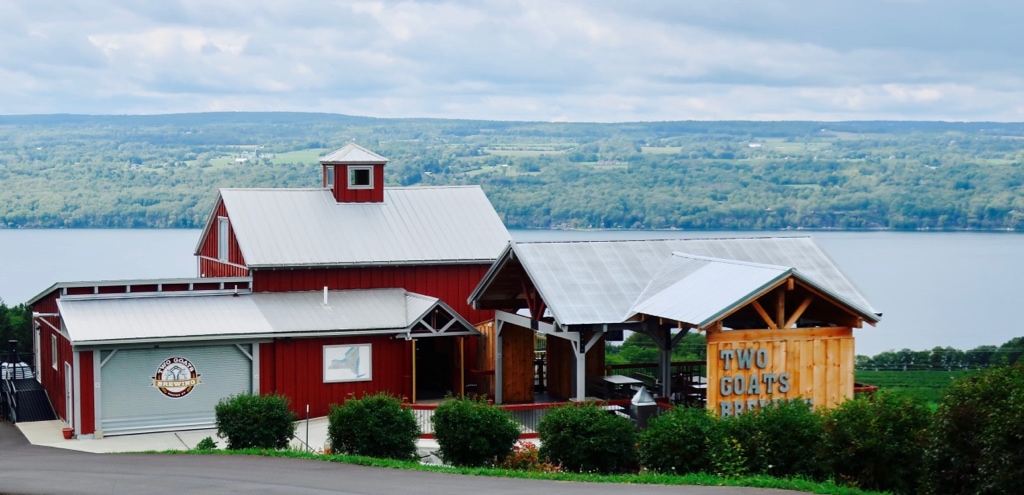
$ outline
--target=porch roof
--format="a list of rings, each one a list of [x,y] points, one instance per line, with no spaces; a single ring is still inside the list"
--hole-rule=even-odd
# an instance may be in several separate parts
[[[225,339],[377,334],[409,335],[414,327],[422,327],[423,320],[436,310],[453,322],[443,333],[453,335],[477,334],[476,329],[439,299],[396,289],[328,291],[326,305],[322,291],[278,293],[209,294],[197,295],[170,293],[153,294],[65,296],[58,300],[58,307],[69,338],[74,345],[168,342]]]
[[[517,279],[523,272],[528,276],[557,322],[563,325],[621,323],[641,313],[699,325],[750,296],[774,281],[793,275],[850,308],[868,321],[877,321],[879,316],[864,297],[809,237],[777,237],[772,238],[636,240],[616,241],[511,243],[471,296],[469,301],[477,307],[496,308],[519,302],[523,288]]]

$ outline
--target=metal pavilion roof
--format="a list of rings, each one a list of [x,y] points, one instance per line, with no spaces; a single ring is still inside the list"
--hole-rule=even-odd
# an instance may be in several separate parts
[[[673,286],[673,276],[678,281],[716,274],[737,285],[735,291],[742,292],[777,270],[795,269],[801,278],[868,316],[877,313],[857,289],[819,247],[809,237],[780,237],[776,238],[635,240],[574,242],[536,242],[512,243],[504,256],[514,256],[529,276],[556,320],[563,325],[623,322],[636,313],[634,305],[646,304],[667,310],[672,308],[671,298],[682,302],[684,288],[698,299],[687,304],[700,303],[702,307],[693,309],[695,313],[680,321],[696,320],[701,312],[721,309],[720,303],[730,292],[724,288],[716,296],[685,285],[676,287],[681,293],[664,292]],[[718,258],[713,269],[695,262],[671,259],[675,253],[685,253],[692,257]],[[482,291],[494,280],[503,264],[498,262],[470,298],[475,301],[483,297]],[[748,262],[743,270],[727,266],[729,260]],[[752,264],[759,264],[763,267],[755,270]]]
[[[383,203],[337,203],[328,189],[222,189],[220,193],[246,263],[253,268],[272,267],[319,266],[468,262],[491,263],[510,240],[510,235],[479,186],[450,186],[441,187],[385,188]]]
[[[339,164],[386,164],[389,160],[365,148],[354,143],[351,143],[329,154],[320,158],[320,163]]]
[[[328,291],[326,305],[322,291],[301,292],[188,295],[171,293],[125,296],[115,295],[65,296],[58,300],[62,320],[73,345],[95,345],[125,343],[265,338],[288,336],[382,334],[405,334],[429,313],[439,308],[453,316],[459,328],[448,332],[454,334],[475,334],[476,330],[439,299],[408,292],[402,289],[356,290]]]
[[[630,308],[628,318],[638,313],[667,318],[701,327],[711,322],[717,316],[761,293],[765,289],[778,283],[794,271],[790,268],[778,266],[694,256],[674,252]]]

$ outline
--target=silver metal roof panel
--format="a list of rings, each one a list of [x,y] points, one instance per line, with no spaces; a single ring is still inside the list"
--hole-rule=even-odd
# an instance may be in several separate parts
[[[314,291],[274,293],[254,293],[252,297],[256,305],[274,332],[322,331],[341,330],[403,329],[413,321],[407,318],[406,291],[402,289],[377,289],[367,290],[328,291],[327,304],[325,305],[322,291]],[[437,303],[437,298],[431,298],[433,303]]]
[[[320,163],[341,164],[386,164],[389,160],[365,148],[354,143],[351,143],[327,155],[320,158]]]
[[[738,307],[788,276],[793,271],[787,267],[692,256],[675,252],[665,263],[660,271],[630,309],[628,317],[639,313],[666,318],[702,327],[733,308]]]
[[[299,334],[404,333],[428,313],[439,307],[453,316],[457,321],[459,335],[477,333],[473,327],[437,298],[407,292],[403,289],[329,290],[326,305],[321,291],[275,293],[196,295],[186,294],[154,294],[132,297],[122,295],[66,296],[57,301],[70,341],[75,345],[97,345],[109,343],[245,338],[263,338]]]
[[[97,298],[79,299],[69,296],[58,299],[58,306],[66,329],[72,344],[95,343],[123,340],[156,340],[184,336],[227,336],[253,334],[269,334],[273,330],[256,306],[252,298],[247,296],[216,295],[211,296],[118,298],[114,299]]]
[[[477,262],[491,263],[510,240],[510,235],[479,186],[385,188],[383,203],[337,203],[327,189],[222,189],[221,194],[245,261],[251,268],[310,266]]]
[[[565,324],[580,324],[622,322],[629,313],[630,308],[675,252],[707,257],[795,268],[803,277],[852,305],[877,314],[864,297],[819,247],[809,237],[781,237],[776,238],[720,239],[691,239],[513,243],[512,248],[558,322]]]

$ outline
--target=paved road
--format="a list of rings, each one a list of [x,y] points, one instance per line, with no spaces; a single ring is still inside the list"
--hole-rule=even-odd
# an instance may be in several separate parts
[[[434,494],[442,495],[517,494],[547,494],[623,495],[623,485],[576,483],[479,477],[364,467],[310,460],[233,456],[91,454],[30,445],[21,433],[10,424],[0,422],[0,493],[27,494],[35,493],[56,494],[219,494],[243,493],[248,494],[278,493],[297,494]],[[626,490],[629,495],[652,494],[697,495],[780,495],[794,492],[770,490],[711,487],[676,487],[631,485]]]

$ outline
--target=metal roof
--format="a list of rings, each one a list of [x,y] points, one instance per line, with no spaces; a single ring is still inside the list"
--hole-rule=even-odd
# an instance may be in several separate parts
[[[659,272],[651,281],[630,309],[627,318],[636,314],[644,314],[666,318],[702,327],[724,314],[741,306],[765,290],[777,284],[793,272],[790,268],[778,266],[693,256],[675,252],[664,264]]]
[[[385,188],[383,203],[337,203],[328,189],[222,189],[220,193],[244,258],[250,268],[338,265],[354,265],[475,262],[491,263],[510,240],[510,235],[479,186],[449,186],[440,187]]]
[[[404,334],[430,311],[440,308],[457,318],[462,334],[476,331],[473,327],[437,298],[407,292],[403,289],[329,290],[325,306],[322,291],[273,293],[197,295],[167,293],[131,296],[114,295],[64,296],[57,301],[65,328],[73,345],[96,345],[116,343],[179,341],[276,337],[292,335],[335,335],[378,333]]]
[[[511,244],[511,252],[520,262],[558,322],[564,324],[580,324],[622,322],[630,315],[630,310],[642,294],[658,292],[647,288],[655,281],[665,287],[671,284],[667,276],[658,277],[664,270],[677,270],[681,277],[698,270],[696,266],[665,266],[674,253],[686,253],[690,255],[794,268],[806,279],[830,294],[867,314],[877,313],[862,295],[810,237],[779,237],[773,238],[635,240],[574,242],[528,242]],[[474,301],[483,296],[481,292],[497,275],[497,270],[491,270],[471,297]]]
[[[329,154],[320,158],[320,163],[341,164],[386,164],[389,160],[365,148],[354,143],[351,143]]]

